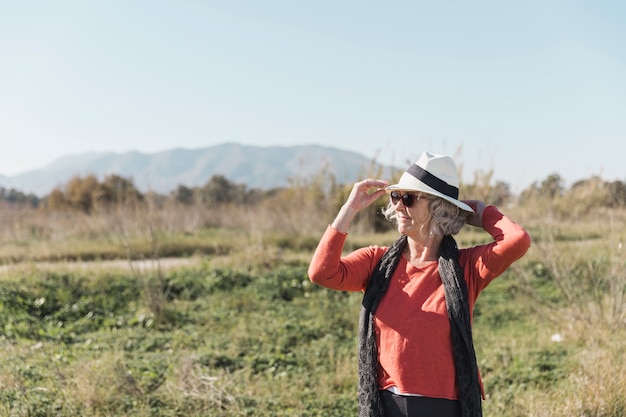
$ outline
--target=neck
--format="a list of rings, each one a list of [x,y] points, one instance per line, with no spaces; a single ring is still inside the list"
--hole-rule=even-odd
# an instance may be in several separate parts
[[[409,237],[407,241],[407,245],[404,252],[404,255],[409,262],[421,264],[436,261],[438,258],[440,245],[442,241],[442,237],[427,237],[419,240]]]

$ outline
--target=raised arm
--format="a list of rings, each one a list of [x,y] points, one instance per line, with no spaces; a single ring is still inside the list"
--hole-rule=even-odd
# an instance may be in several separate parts
[[[367,179],[362,181],[355,183],[349,196],[332,223],[327,229],[317,246],[308,269],[308,274],[311,281],[328,288],[351,291],[360,291],[364,289],[372,269],[372,264],[377,249],[371,247],[358,250],[342,258],[343,247],[349,227],[358,212],[371,205],[374,201],[386,193],[382,188],[389,184],[384,180]]]
[[[331,225],[336,230],[342,233],[347,233],[350,225],[357,213],[370,205],[385,193],[384,187],[390,185],[387,181],[372,179],[368,179],[355,183],[347,199],[334,220]]]
[[[519,225],[500,212],[495,206],[485,206],[483,202],[466,201],[477,213],[472,216],[468,217],[467,223],[482,228],[493,237],[493,242],[461,251],[461,260],[466,273],[472,274],[476,280],[477,290],[483,288],[494,278],[501,274],[512,264],[526,253],[530,247],[531,243],[530,235]]]

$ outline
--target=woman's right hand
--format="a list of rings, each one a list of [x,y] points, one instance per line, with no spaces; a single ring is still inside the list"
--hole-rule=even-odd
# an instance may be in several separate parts
[[[366,179],[359,182],[355,183],[346,202],[347,205],[354,210],[359,211],[367,207],[387,192],[383,189],[389,185],[388,181],[373,179]]]
[[[388,181],[373,179],[367,179],[362,181],[355,183],[345,203],[341,208],[331,226],[340,232],[347,233],[349,227],[354,217],[361,210],[369,206],[376,200],[386,193],[384,187],[390,185]]]

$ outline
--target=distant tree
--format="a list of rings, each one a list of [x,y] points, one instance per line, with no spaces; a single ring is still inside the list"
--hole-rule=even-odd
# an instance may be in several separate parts
[[[225,177],[221,175],[213,175],[210,179],[201,189],[202,200],[207,203],[221,204],[228,203],[242,203],[246,201],[247,189],[245,185],[235,183],[229,180]]]
[[[245,193],[244,203],[249,205],[256,204],[273,194],[273,191],[265,191],[258,189],[253,188],[251,189],[247,189]]]
[[[24,204],[28,205],[33,208],[39,207],[40,200],[38,197],[32,194],[26,194],[13,188],[9,189],[3,188],[5,187],[0,187],[0,201],[5,201],[12,204]]]
[[[610,207],[622,207],[626,206],[626,184],[620,180],[611,182],[605,184],[607,191],[607,205]]]
[[[144,197],[136,188],[131,180],[117,175],[113,174],[108,176],[100,183],[95,175],[88,175],[84,177],[78,176],[72,177],[64,187],[54,189],[46,198],[46,205],[49,209],[56,210],[62,210],[71,209],[80,211],[88,214],[98,207],[141,201]]]
[[[562,195],[564,190],[563,181],[559,174],[554,173],[550,175],[540,183],[534,182],[526,189],[521,193],[522,201],[534,201],[538,199],[545,200],[552,200],[558,196]]]
[[[554,173],[550,175],[544,180],[543,180],[539,189],[539,195],[545,197],[554,198],[562,194],[564,190],[564,181],[559,174]]]
[[[188,187],[183,185],[179,185],[171,194],[175,201],[186,205],[190,205],[194,203],[195,198],[195,194],[194,189]]]
[[[132,180],[115,174],[112,174],[105,177],[104,181],[95,188],[94,193],[94,198],[97,203],[106,205],[115,204],[119,204],[139,201],[143,199],[143,195],[136,188]]]
[[[85,177],[75,176],[71,178],[65,187],[65,198],[70,207],[81,211],[85,213],[90,213],[94,206],[94,197],[98,192],[99,184],[95,175],[88,175]]]
[[[68,202],[66,201],[64,192],[60,188],[55,188],[45,199],[45,203],[46,207],[54,211],[61,211],[67,209],[69,206]]]
[[[570,189],[563,193],[558,200],[555,205],[563,214],[569,217],[574,217],[587,214],[593,209],[607,206],[608,194],[604,181],[600,177],[594,176],[591,178],[579,181],[573,184]]]

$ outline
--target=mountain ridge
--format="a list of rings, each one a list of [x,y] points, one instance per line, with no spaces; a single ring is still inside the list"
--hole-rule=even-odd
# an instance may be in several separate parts
[[[181,185],[189,187],[202,186],[214,175],[222,175],[232,182],[245,185],[251,188],[268,189],[287,186],[290,178],[313,176],[324,170],[330,170],[338,182],[355,182],[374,165],[372,160],[355,152],[319,145],[263,146],[245,145],[231,142],[200,148],[177,148],[151,153],[145,153],[134,150],[126,152],[93,152],[62,156],[44,167],[13,176],[0,176],[0,187],[11,188],[43,197],[56,188],[62,187],[74,176],[96,175],[100,180],[111,173],[130,179],[141,192],[152,191],[163,194],[169,193]],[[390,175],[396,168],[375,163],[376,168],[381,168],[386,175]]]

